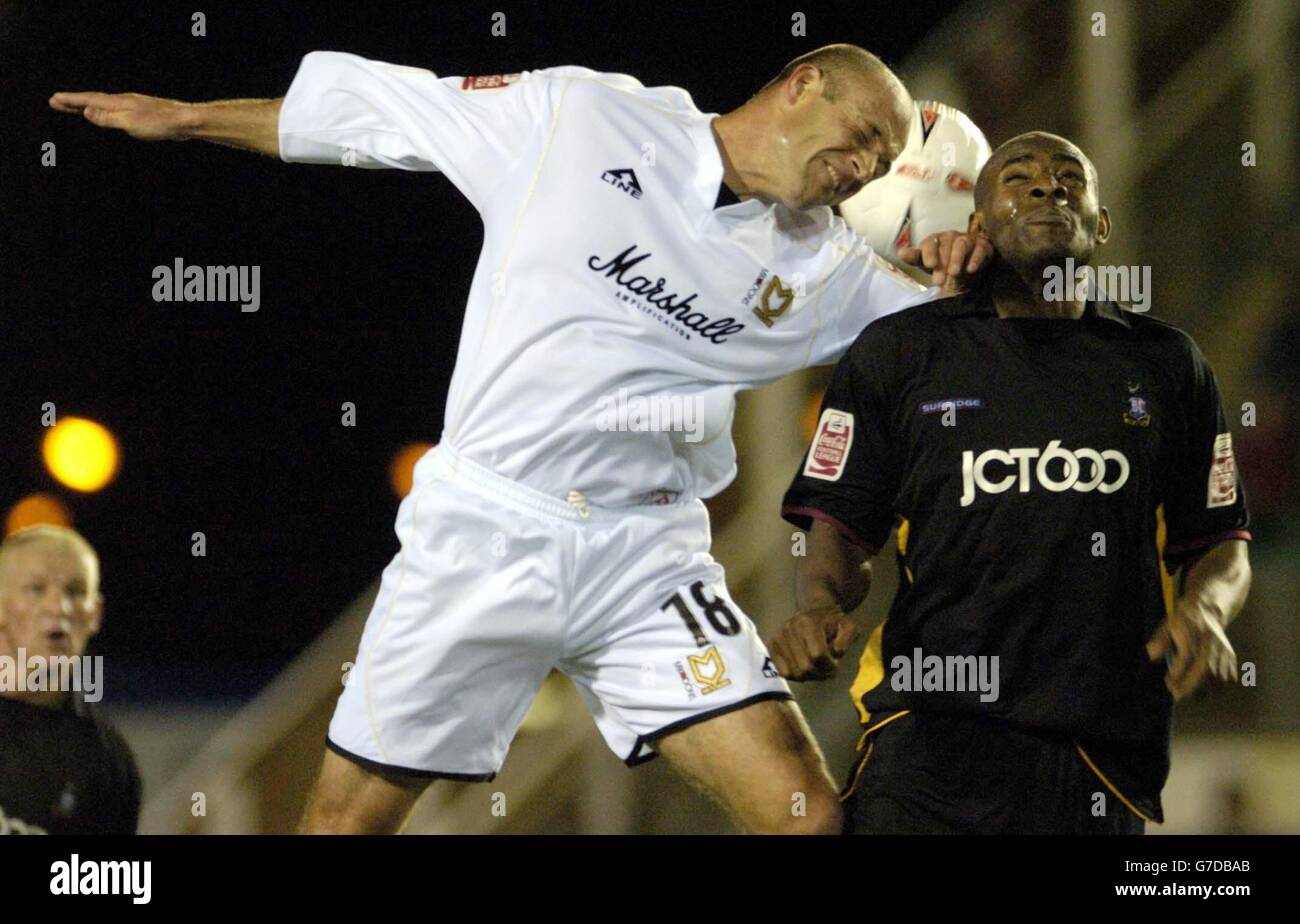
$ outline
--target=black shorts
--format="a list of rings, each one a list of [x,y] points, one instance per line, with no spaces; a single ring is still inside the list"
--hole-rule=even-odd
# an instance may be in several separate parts
[[[843,795],[846,833],[867,834],[1143,834],[1146,823],[1090,767],[1074,743],[1030,733],[981,718],[905,713],[893,719],[879,718],[867,734]]]

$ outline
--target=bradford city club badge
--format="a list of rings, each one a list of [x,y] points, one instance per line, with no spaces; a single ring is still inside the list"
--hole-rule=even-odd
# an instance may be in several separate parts
[[[1150,413],[1145,399],[1141,397],[1130,395],[1127,399],[1128,406],[1123,419],[1126,425],[1145,427],[1150,425]]]

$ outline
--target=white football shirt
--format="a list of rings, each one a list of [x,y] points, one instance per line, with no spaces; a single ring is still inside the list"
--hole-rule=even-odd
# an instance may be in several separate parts
[[[282,160],[441,172],[477,207],[484,224],[484,240],[467,305],[441,439],[462,455],[508,478],[557,498],[579,490],[592,505],[619,506],[640,503],[661,490],[704,499],[719,492],[735,477],[736,465],[731,433],[735,393],[801,368],[835,361],[871,320],[935,296],[883,261],[826,206],[802,213],[752,200],[714,210],[724,169],[710,121],[679,87],[647,88],[631,77],[569,66],[491,77],[449,77],[341,53],[315,52],[306,55],[280,110],[279,137]]]

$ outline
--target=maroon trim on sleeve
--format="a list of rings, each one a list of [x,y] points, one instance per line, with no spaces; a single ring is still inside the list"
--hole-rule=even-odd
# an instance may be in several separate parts
[[[880,547],[866,542],[853,530],[836,518],[816,508],[799,506],[783,506],[781,512],[783,516],[800,516],[822,521],[833,527],[869,555],[873,556],[879,553]]]
[[[1252,534],[1246,530],[1232,530],[1212,536],[1165,548],[1164,555],[1166,561],[1172,557],[1181,556],[1189,552],[1208,547],[1227,540],[1240,539],[1248,541],[1252,540]]]

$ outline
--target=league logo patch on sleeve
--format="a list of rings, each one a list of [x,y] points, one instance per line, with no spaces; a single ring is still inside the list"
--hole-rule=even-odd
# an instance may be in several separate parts
[[[461,86],[462,91],[493,89],[501,89],[517,81],[521,73],[505,74],[464,77]]]
[[[852,442],[854,430],[854,418],[851,413],[828,408],[823,411],[803,471],[804,476],[830,481],[838,481],[842,475]]]
[[[1213,448],[1213,457],[1208,476],[1207,499],[1207,509],[1227,506],[1237,502],[1237,475],[1230,433],[1217,434]]]

